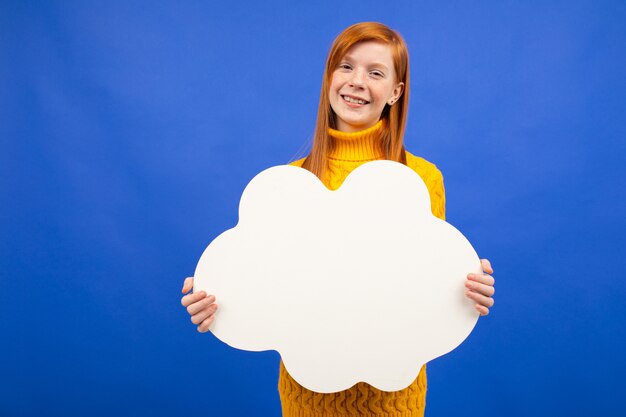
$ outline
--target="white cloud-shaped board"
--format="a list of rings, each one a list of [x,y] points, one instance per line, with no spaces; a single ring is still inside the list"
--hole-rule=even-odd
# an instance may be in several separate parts
[[[353,170],[338,190],[330,191],[310,171],[292,166],[276,166],[263,171],[253,178],[241,196],[238,225],[219,235],[204,251],[196,268],[194,290],[216,295],[219,306],[211,331],[222,341],[233,347],[250,351],[277,350],[291,376],[304,387],[322,393],[342,391],[361,381],[385,391],[401,390],[413,382],[423,364],[454,349],[469,335],[479,318],[472,301],[466,298],[464,283],[469,272],[482,272],[478,256],[466,238],[450,224],[432,216],[428,191],[420,176],[405,165],[389,161],[373,161]]]

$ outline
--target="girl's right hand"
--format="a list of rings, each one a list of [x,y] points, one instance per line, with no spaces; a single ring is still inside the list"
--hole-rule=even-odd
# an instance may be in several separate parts
[[[215,295],[208,295],[203,291],[197,293],[186,294],[192,290],[194,279],[193,277],[186,278],[181,292],[186,295],[181,298],[181,304],[188,309],[187,310],[191,317],[191,320],[197,327],[198,332],[204,333],[208,331],[210,326],[214,320],[216,311],[218,306],[215,302]]]

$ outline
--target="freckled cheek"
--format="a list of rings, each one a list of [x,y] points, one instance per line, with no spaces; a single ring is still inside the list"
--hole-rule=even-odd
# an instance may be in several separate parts
[[[332,83],[330,86],[329,90],[329,94],[332,100],[333,97],[338,98],[339,98],[339,94],[340,84],[336,83]]]

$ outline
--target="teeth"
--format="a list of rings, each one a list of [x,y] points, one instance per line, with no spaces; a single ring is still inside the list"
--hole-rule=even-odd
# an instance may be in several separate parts
[[[354,99],[350,97],[346,96],[343,96],[344,100],[345,100],[351,103],[360,104],[366,104],[367,102],[363,100],[358,99]]]

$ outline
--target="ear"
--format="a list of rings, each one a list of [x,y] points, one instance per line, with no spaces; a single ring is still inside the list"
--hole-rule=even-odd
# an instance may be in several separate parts
[[[404,90],[404,84],[403,82],[399,82],[394,88],[392,92],[392,96],[387,102],[390,106],[394,104],[401,96]]]

